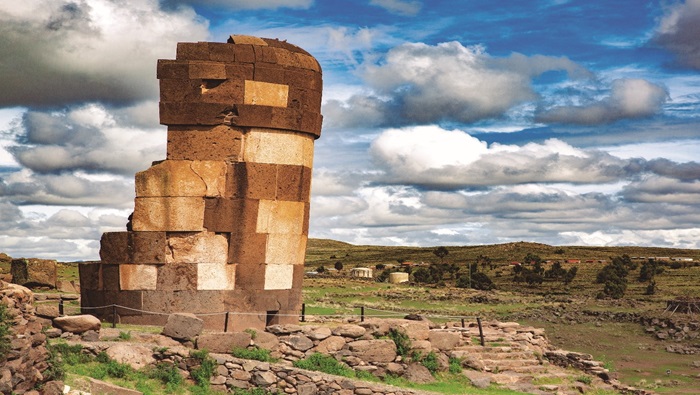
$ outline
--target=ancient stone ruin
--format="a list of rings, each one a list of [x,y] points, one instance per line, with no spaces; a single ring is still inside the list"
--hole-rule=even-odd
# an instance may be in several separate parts
[[[314,141],[320,136],[322,119],[320,112],[322,77],[319,63],[303,49],[280,40],[234,35],[225,43],[178,43],[176,60],[159,60],[157,74],[160,84],[160,122],[168,126],[167,158],[136,174],[135,210],[126,231],[105,233],[101,238],[100,262],[80,265],[81,294],[83,311],[110,320],[115,311],[119,322],[163,325],[169,312],[198,313],[207,329],[234,330],[297,321],[301,305],[301,288],[309,219],[309,203]],[[125,307],[92,309],[113,304]]]

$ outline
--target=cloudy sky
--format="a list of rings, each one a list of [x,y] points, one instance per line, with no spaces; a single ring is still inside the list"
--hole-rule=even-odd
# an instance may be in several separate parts
[[[65,260],[98,259],[99,238],[103,231],[123,230],[134,203],[134,173],[165,157],[166,129],[158,123],[156,59],[174,59],[177,41],[225,41],[231,33],[289,40],[315,55],[324,69],[324,131],[316,146],[310,236],[364,244],[435,246],[489,244],[523,240],[558,245],[634,245],[700,248],[700,1],[580,0],[467,0],[25,0],[0,3],[0,250],[14,256],[33,256]]]

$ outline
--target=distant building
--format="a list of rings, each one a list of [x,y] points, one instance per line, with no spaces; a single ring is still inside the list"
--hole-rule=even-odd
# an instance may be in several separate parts
[[[581,260],[579,259],[567,259],[566,262],[572,264],[581,263]]]
[[[364,267],[358,267],[351,269],[350,274],[351,277],[368,278],[372,278],[372,269]]]

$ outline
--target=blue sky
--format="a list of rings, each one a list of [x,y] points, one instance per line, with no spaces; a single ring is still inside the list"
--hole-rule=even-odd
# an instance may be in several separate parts
[[[288,40],[315,55],[324,69],[323,136],[316,142],[310,236],[364,244],[436,246],[490,244],[523,240],[558,245],[634,245],[700,248],[700,30],[700,0],[670,1],[593,1],[541,0],[525,1],[315,0],[28,0],[0,7],[0,250],[14,256],[34,256],[67,260],[97,259],[101,232],[124,229],[134,198],[133,175],[165,156],[165,127],[158,125],[156,59],[173,59],[177,41],[225,41],[230,34],[246,34]]]

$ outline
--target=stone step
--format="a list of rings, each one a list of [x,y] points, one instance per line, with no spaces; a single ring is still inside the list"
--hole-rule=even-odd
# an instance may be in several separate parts
[[[481,364],[487,368],[491,368],[491,370],[497,368],[500,370],[506,370],[515,369],[526,366],[541,366],[540,361],[536,359],[524,360],[507,360],[502,359],[498,360],[480,360]]]
[[[492,360],[527,360],[535,358],[532,352],[524,352],[518,351],[516,352],[505,353],[499,352],[490,352],[470,353],[465,355],[466,358],[470,358]]]

